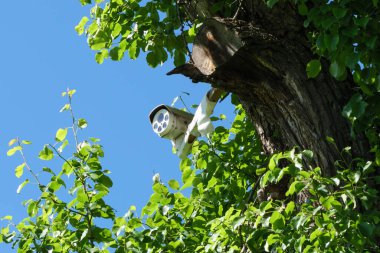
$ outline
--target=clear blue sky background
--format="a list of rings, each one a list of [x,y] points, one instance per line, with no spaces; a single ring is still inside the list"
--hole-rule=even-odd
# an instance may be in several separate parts
[[[99,66],[94,59],[94,52],[88,48],[85,37],[79,37],[73,28],[83,16],[88,15],[89,9],[80,5],[79,0],[39,0],[35,1],[2,1],[3,12],[0,16],[1,40],[0,82],[1,88],[0,112],[0,217],[11,214],[16,222],[26,216],[26,210],[20,203],[36,195],[36,188],[30,183],[21,194],[16,194],[17,187],[27,177],[31,178],[26,172],[20,180],[14,176],[14,168],[23,161],[20,156],[6,157],[7,142],[16,136],[34,142],[24,151],[30,164],[37,173],[44,167],[49,165],[55,172],[62,162],[54,163],[38,160],[37,155],[45,143],[54,143],[54,137],[57,129],[70,126],[70,119],[68,113],[59,113],[59,109],[67,102],[60,94],[68,87],[77,89],[73,103],[76,116],[86,118],[90,126],[80,134],[80,138],[99,137],[105,150],[104,167],[112,171],[111,177],[114,185],[107,200],[117,211],[119,215],[123,215],[130,205],[135,205],[141,210],[151,195],[152,175],[156,172],[160,173],[163,182],[180,177],[179,158],[172,154],[170,141],[158,138],[152,131],[148,119],[148,114],[153,107],[162,103],[170,104],[174,98],[184,92],[190,92],[190,96],[184,96],[187,105],[198,103],[209,88],[207,84],[192,84],[191,81],[181,76],[169,76],[164,75],[173,67],[170,62],[155,69],[148,67],[143,58],[133,61],[126,58],[120,62],[107,61]],[[215,114],[225,113],[231,115],[232,108],[227,100],[217,107]],[[0,252],[12,252],[7,248],[0,244]],[[177,102],[178,106],[182,107],[181,103]]]

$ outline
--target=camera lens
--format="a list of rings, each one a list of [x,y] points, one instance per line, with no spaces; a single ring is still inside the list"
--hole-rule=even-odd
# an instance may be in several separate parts
[[[157,120],[159,120],[157,121],[161,123],[162,122],[164,118],[164,114],[162,113],[160,113]]]

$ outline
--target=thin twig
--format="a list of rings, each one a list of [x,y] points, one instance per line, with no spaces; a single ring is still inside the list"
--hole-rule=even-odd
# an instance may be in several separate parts
[[[29,165],[26,160],[26,158],[21,148],[20,150],[19,150],[25,165],[28,170],[32,175],[35,179],[38,185],[41,186],[41,184],[37,176],[33,171]],[[20,140],[17,138],[18,145],[22,148]]]
[[[185,107],[188,112],[191,112],[186,104],[182,98],[182,96],[179,96],[179,98]]]
[[[188,46],[188,41],[187,43],[186,37],[184,33],[184,24],[180,10],[178,4],[177,0],[175,0],[176,9],[179,22],[180,22],[180,28],[181,36],[183,39],[184,45],[187,51],[189,57],[192,62],[192,55],[190,50]]]
[[[67,203],[60,203],[56,201],[57,200],[51,198],[50,201],[51,199],[54,203],[59,205],[63,205],[65,209],[73,213],[78,214],[85,217],[87,215],[85,214],[80,212],[73,209],[68,208],[66,204]]]
[[[71,95],[68,94],[69,103],[70,107],[70,109],[69,109],[71,114],[72,120],[72,125],[73,123],[72,128],[74,137],[76,145],[76,149],[78,150],[78,144],[77,131],[75,118],[72,108],[72,100]],[[69,89],[68,92],[69,94]]]
[[[235,20],[238,16],[239,13],[242,8],[242,2],[244,1],[240,0],[239,3],[239,5],[235,14],[232,19],[234,19]]]
[[[61,154],[53,145],[49,144],[49,145],[61,159],[65,161],[73,170],[73,171],[77,178],[79,178],[79,173],[78,175],[75,169],[69,161],[61,155]]]

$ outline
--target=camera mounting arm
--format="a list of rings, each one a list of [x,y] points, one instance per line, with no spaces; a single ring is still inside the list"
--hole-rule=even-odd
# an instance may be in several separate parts
[[[206,136],[214,130],[210,117],[217,102],[223,93],[221,89],[211,88],[203,98],[194,115],[188,112],[183,111],[173,107],[165,105],[160,105],[154,108],[148,116],[154,132],[163,138],[170,139],[177,154],[181,159],[186,158],[190,151],[193,143],[199,136]]]
[[[214,129],[210,117],[218,101],[223,93],[223,91],[217,88],[213,88],[209,90],[202,100],[196,111],[192,120],[188,126],[187,130],[182,139],[182,135],[177,142],[177,140],[172,140],[173,146],[178,147],[177,152],[178,156],[182,159],[186,158],[190,151],[193,143],[198,135],[205,136],[211,133]]]

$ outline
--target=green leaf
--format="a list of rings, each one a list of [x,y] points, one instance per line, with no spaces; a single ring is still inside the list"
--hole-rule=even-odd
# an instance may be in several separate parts
[[[338,19],[339,19],[343,18],[346,14],[348,9],[346,8],[332,8],[333,15]]]
[[[1,220],[8,220],[10,221],[14,218],[12,216],[8,215],[3,217],[2,216]]]
[[[295,223],[295,227],[297,230],[301,228],[309,219],[312,216],[310,215],[306,215],[302,213],[298,216],[295,217],[297,218],[293,220],[297,223]]]
[[[290,189],[286,192],[286,196],[293,195],[295,193],[299,193],[305,186],[306,185],[302,182],[298,181],[294,181],[289,188]]]
[[[69,89],[67,93],[69,97],[72,97],[76,92],[76,90],[74,89],[70,90]]]
[[[83,189],[84,188],[80,188],[77,192],[77,200],[82,203],[88,202],[88,197]]]
[[[319,60],[314,59],[309,62],[308,63],[306,69],[308,78],[313,78],[317,77],[321,70],[321,64]]]
[[[329,143],[334,144],[335,144],[335,140],[331,137],[330,136],[326,136],[326,139]]]
[[[108,56],[109,54],[107,49],[105,49],[101,50],[102,51],[96,53],[95,58],[95,59],[98,64],[102,64],[107,57],[108,59]]]
[[[360,172],[355,172],[354,175],[354,182],[356,185],[359,181],[361,177],[361,176]]]
[[[332,76],[338,80],[340,80],[344,79],[346,74],[346,70],[345,66],[338,62],[334,60],[334,61],[331,62],[330,66],[329,71]]]
[[[48,184],[48,188],[50,192],[54,192],[58,190],[59,190],[62,185],[59,181],[52,181]]]
[[[84,229],[81,235],[80,240],[81,241],[86,237],[88,233],[88,229]]]
[[[213,177],[208,181],[207,188],[209,188],[209,189],[214,187],[217,183],[218,181],[216,177]]]
[[[28,206],[27,210],[28,214],[30,217],[34,217],[37,214],[38,208],[37,204],[39,204],[35,201],[31,201]]]
[[[337,178],[331,178],[331,180],[336,184],[334,185],[339,186],[340,182],[341,181]]]
[[[166,186],[161,183],[157,182],[152,186],[154,187],[152,187],[154,192],[159,194],[160,195],[167,195],[169,191],[168,190]]]
[[[285,209],[285,213],[287,217],[290,217],[290,214],[293,212],[295,207],[295,203],[292,201],[288,203]]]
[[[75,25],[75,29],[78,34],[78,35],[82,35],[85,29],[85,26],[88,21],[89,21],[88,17],[83,17],[80,21],[76,27]],[[84,0],[80,0],[82,1]]]
[[[175,249],[181,245],[181,240],[176,240],[178,241],[172,241],[168,244]]]
[[[91,0],[80,0],[81,4],[84,5],[91,4]]]
[[[32,142],[27,140],[22,140],[22,144],[28,145],[33,143]]]
[[[58,149],[57,148],[58,152],[62,153],[64,149],[69,143],[67,139],[65,139],[62,143],[62,144]]]
[[[196,24],[191,25],[193,26],[188,30],[188,35],[191,37],[195,37],[196,35]]]
[[[116,23],[114,27],[112,32],[112,36],[114,39],[119,35],[122,30],[122,26],[118,23]]]
[[[72,174],[74,169],[70,162],[65,162],[62,167],[63,174],[64,172],[66,175],[70,175]]]
[[[267,5],[271,8],[280,0],[267,0]]]
[[[374,225],[367,222],[361,222],[358,227],[359,227],[360,232],[365,236],[367,237],[371,237],[373,234],[375,228]]]
[[[303,150],[302,153],[303,156],[311,160],[313,157],[313,152],[310,150]]]
[[[191,169],[191,164],[192,164],[190,159],[188,158],[184,158],[186,159],[181,160],[180,164],[180,168],[181,172],[183,172],[189,169]]]
[[[8,146],[12,146],[13,144],[17,142],[17,139],[15,138],[13,139],[11,139],[8,144]]]
[[[184,184],[181,188],[181,190],[182,190],[191,186],[193,181],[195,177],[195,171],[190,168],[188,169],[187,169],[183,172],[182,176],[182,180]]]
[[[302,235],[301,237],[296,240],[295,247],[297,250],[297,252],[302,252],[302,247],[304,243],[306,240],[306,239],[305,235]]]
[[[94,50],[100,50],[105,49],[105,48],[107,44],[107,43],[100,39],[98,39],[94,41],[91,45],[91,49]]]
[[[19,178],[23,175],[23,170],[26,164],[24,163],[20,164],[20,165],[16,167],[15,171],[15,175],[18,179]]]
[[[368,103],[364,101],[362,95],[358,93],[354,94],[356,95],[353,95],[347,104],[343,109],[343,116],[344,116],[352,121],[354,121],[358,118],[362,116],[365,112],[366,109],[368,105]]]
[[[308,8],[303,1],[302,3],[298,5],[298,11],[300,15],[305,16],[308,14]]]
[[[271,216],[270,220],[269,221],[271,225],[272,223],[272,229],[277,230],[277,229],[281,229],[285,227],[285,218],[282,214],[275,210]]]
[[[7,156],[11,156],[15,154],[15,152],[22,150],[22,147],[21,146],[17,146],[15,147],[14,147],[8,150],[7,152]]]
[[[41,150],[39,154],[39,158],[42,160],[49,160],[53,159],[54,155],[52,150],[46,145],[45,145],[43,149],[44,150]]]
[[[122,48],[118,46],[117,46],[113,48],[109,51],[109,55],[111,59],[115,61],[119,61],[124,57],[125,49],[126,48]]]
[[[146,57],[146,62],[147,60],[148,65],[154,68],[155,67],[159,64],[159,62],[154,52],[149,52]]]
[[[335,51],[339,42],[339,35],[337,34],[325,34],[324,37],[324,43],[326,48],[330,50],[328,51]]]
[[[62,112],[70,109],[71,108],[70,104],[65,104],[60,110],[59,112]]]
[[[328,210],[330,210],[331,209],[333,205],[332,204],[335,200],[336,199],[332,196],[329,196],[325,197],[321,196],[323,197],[320,197],[320,201],[323,206]]]
[[[29,183],[29,180],[27,179],[19,185],[16,191],[18,195],[20,193],[21,191],[25,186],[25,185]]]
[[[179,50],[175,50],[174,57],[174,65],[177,67],[181,65],[185,64],[186,60],[185,53],[183,53],[183,52]]]
[[[78,127],[82,129],[86,128],[88,125],[86,120],[82,118],[78,120]]]
[[[197,169],[206,169],[207,167],[207,161],[202,158],[198,158],[196,163],[197,167]]]
[[[168,183],[171,188],[175,190],[179,190],[180,186],[179,182],[176,180],[173,179],[168,182]]]
[[[269,247],[275,243],[280,240],[280,236],[277,234],[271,234],[267,237],[266,242],[264,248],[266,252],[270,252]]]
[[[57,130],[55,139],[57,139],[55,140],[61,142],[66,138],[67,134],[67,128],[63,129],[61,128]]]
[[[232,223],[231,225],[232,225],[234,230],[236,230],[242,225],[243,225],[246,219],[246,216],[242,216],[240,217],[236,217]]]
[[[113,186],[113,182],[112,181],[108,176],[104,175],[103,175],[99,178],[99,182],[108,188],[112,187]]]
[[[129,48],[128,49],[129,57],[132,59],[136,59],[139,53],[139,49],[137,44],[137,40],[134,40],[131,44]]]

